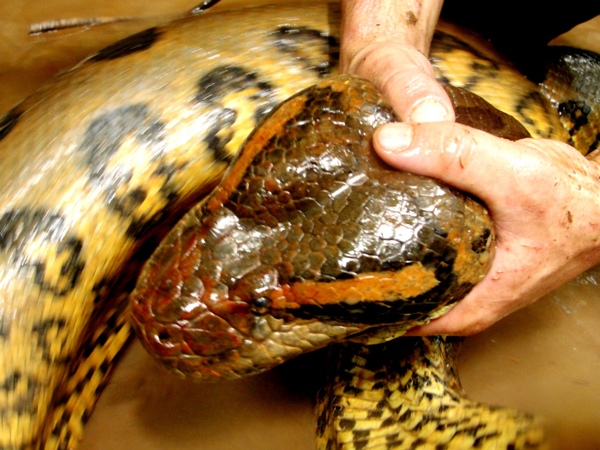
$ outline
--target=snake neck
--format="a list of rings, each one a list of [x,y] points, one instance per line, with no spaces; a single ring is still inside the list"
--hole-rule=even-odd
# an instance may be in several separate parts
[[[434,336],[427,338],[414,337],[397,339],[384,344],[369,346],[354,344],[339,345],[333,348],[329,359],[340,361],[328,374],[325,389],[321,391],[318,413],[318,448],[324,450],[341,449],[345,450],[375,448],[413,449],[428,448],[483,448],[495,439],[502,441],[497,448],[543,448],[544,436],[541,420],[527,413],[510,409],[484,405],[467,399],[458,379],[457,355],[462,343],[462,338]]]

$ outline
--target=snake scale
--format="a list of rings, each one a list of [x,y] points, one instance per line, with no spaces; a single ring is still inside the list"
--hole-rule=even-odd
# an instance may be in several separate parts
[[[60,75],[8,112],[0,121],[0,279],[2,359],[0,365],[0,448],[75,448],[100,389],[130,333],[126,301],[145,262],[172,225],[217,185],[257,123],[282,101],[337,73],[339,8],[336,4],[316,3],[310,6],[267,7],[193,16],[131,36],[104,49]],[[352,360],[355,372],[341,366],[323,394],[319,424],[320,446],[336,448],[397,448],[426,445],[421,434],[406,441],[395,431],[379,436],[396,418],[440,442],[453,433],[430,430],[431,419],[418,417],[418,407],[411,412],[394,397],[403,376],[410,377],[408,393],[429,391],[417,401],[438,402],[438,412],[461,411],[463,419],[453,425],[470,424],[456,434],[464,449],[495,437],[494,421],[506,429],[507,419],[516,422],[510,445],[527,446],[541,443],[537,421],[526,415],[492,408],[484,424],[477,422],[485,408],[462,400],[458,380],[441,357],[454,351],[453,343],[434,338],[414,341],[412,361],[429,361],[424,370],[412,372],[400,359],[385,359],[352,344],[343,349],[339,362]],[[439,79],[487,97],[492,104],[517,118],[533,136],[557,138],[575,144],[584,153],[597,146],[598,132],[586,125],[598,122],[590,106],[599,96],[594,90],[589,98],[564,92],[561,87],[573,80],[547,80],[541,87],[527,80],[475,38],[449,27],[438,30],[430,55]],[[388,340],[392,331],[363,332],[363,327],[349,325],[351,316],[377,309],[375,300],[369,307],[345,308],[343,312],[323,312],[317,320],[309,317],[310,305],[284,305],[280,314],[265,318],[252,331],[258,335],[267,328],[285,328],[290,315],[305,325],[280,338],[299,353],[298,343],[313,348],[340,336],[362,332],[361,340]],[[211,372],[221,347],[240,349],[240,336],[229,329],[211,338],[196,329],[184,345],[156,345],[167,362],[180,372]],[[384,298],[409,279],[418,281],[406,297],[419,297],[437,278],[418,264],[395,264],[382,268],[398,270],[394,290],[380,284],[371,290]],[[323,284],[340,287],[321,295],[318,285],[290,283],[339,303],[333,292],[351,291],[356,280],[356,262],[349,262],[345,274],[333,272]],[[231,266],[226,271],[252,274],[236,287],[237,297],[262,290],[259,283],[276,284],[272,270]],[[160,304],[163,316],[198,312],[197,283],[182,284],[188,295],[175,307]],[[308,243],[325,274],[326,231],[310,230],[317,238]],[[251,309],[262,316],[283,298],[258,295],[252,302]],[[134,313],[143,323],[148,315],[140,311],[141,293],[149,285],[142,276],[134,298]],[[209,368],[191,358],[170,358],[190,350],[213,359]],[[146,345],[163,344],[173,330],[152,325],[155,339]],[[358,407],[374,400],[370,392],[388,393],[367,411]],[[430,397],[431,390],[448,391],[442,398],[454,400],[453,406]],[[587,64],[598,66],[594,54],[574,53]],[[422,251],[441,244],[430,231]],[[223,321],[208,319],[204,325],[218,330]],[[320,195],[306,187],[306,202]],[[290,109],[295,116],[306,109],[303,103]],[[233,376],[258,369],[244,365]],[[359,409],[350,417],[330,413]],[[376,261],[364,262],[364,271],[370,273]],[[249,325],[239,322],[233,328],[246,331]],[[375,325],[365,313],[359,321]],[[263,354],[265,368],[275,362]],[[376,375],[386,369],[386,382]],[[465,287],[446,302],[464,294]],[[337,390],[355,395],[346,399]],[[429,309],[445,308],[440,302]],[[417,308],[408,315],[426,312]],[[309,275],[295,275],[294,282]],[[358,139],[365,145],[367,134]],[[591,92],[585,85],[578,91]],[[335,165],[335,159],[321,161]]]

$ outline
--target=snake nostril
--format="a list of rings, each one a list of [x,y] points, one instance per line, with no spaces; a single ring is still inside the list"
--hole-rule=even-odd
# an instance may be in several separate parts
[[[159,332],[157,336],[157,339],[162,342],[164,342],[170,340],[170,336],[171,337],[169,333],[163,330],[164,331]]]
[[[182,331],[180,327],[176,326],[164,326],[159,328],[147,330],[146,337],[143,341],[155,354],[162,358],[166,358],[179,356],[181,353]]]

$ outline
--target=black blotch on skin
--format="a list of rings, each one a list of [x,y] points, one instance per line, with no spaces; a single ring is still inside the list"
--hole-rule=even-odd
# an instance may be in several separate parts
[[[128,192],[114,204],[110,203],[113,209],[126,216],[131,215],[136,208],[141,204],[142,204],[147,197],[147,191],[140,188],[136,188],[129,192]]]
[[[98,52],[89,59],[92,61],[113,60],[127,55],[143,51],[149,49],[154,44],[161,34],[156,27],[154,27],[140,32],[120,40],[115,43],[108,46]]]
[[[22,111],[20,111],[15,108],[13,108],[6,113],[0,120],[0,141],[7,136],[17,123],[19,119],[22,114]]]
[[[255,102],[255,121],[259,121],[276,106],[274,89],[271,84],[260,79],[257,73],[250,71],[238,66],[223,65],[216,68],[201,77],[197,84],[197,94],[194,100],[213,109],[207,113],[207,130],[205,140],[209,150],[213,152],[216,160],[221,161],[230,161],[231,157],[224,148],[233,136],[231,129],[237,118],[237,112],[221,103],[227,95],[236,92],[248,91],[248,100]]]
[[[352,433],[353,437],[356,442],[360,441],[364,441],[370,436],[371,432],[370,430],[353,430]],[[344,420],[346,419],[341,419]],[[365,445],[366,447],[366,442]]]
[[[3,319],[5,320],[0,320],[0,340],[3,340],[8,338],[10,331],[10,325],[11,321],[9,320]]]
[[[356,421],[351,419],[341,419],[339,423],[340,428],[343,430],[352,430],[356,425]]]
[[[179,195],[174,192],[164,194],[165,205],[162,210],[149,218],[135,219],[131,220],[126,230],[126,235],[136,241],[138,241],[143,238],[149,233],[152,232],[154,227],[163,225],[166,222],[171,222],[169,216],[175,213],[173,206],[179,199]],[[179,213],[176,217],[180,217]]]
[[[0,383],[0,391],[9,392],[15,396],[12,405],[11,410],[18,415],[28,415],[35,414],[37,407],[34,401],[42,387],[41,383],[32,376],[23,374],[21,371],[16,370],[8,373]],[[22,390],[18,389],[19,385],[26,385],[26,389]]]
[[[597,133],[595,137],[595,139],[589,147],[589,151],[592,151],[600,147],[600,133]]]
[[[234,133],[221,131],[231,127],[235,122],[237,115],[235,111],[228,108],[224,108],[220,109],[216,109],[213,114],[209,114],[207,118],[207,131],[204,140],[207,144],[209,150],[213,152],[215,160],[220,161],[231,161],[231,157],[225,149],[226,144],[232,139]],[[225,134],[219,137],[219,133]]]
[[[531,104],[544,107],[544,114],[551,115],[554,113],[550,110],[550,103],[545,101],[545,100],[540,92],[532,91],[525,95],[521,96],[518,102],[515,106],[515,109],[520,122],[535,126],[539,134],[543,134],[541,130],[537,129],[536,123],[533,120],[528,113]],[[530,137],[529,135],[524,137]],[[515,140],[520,138],[515,138]]]
[[[116,194],[122,186],[132,180],[134,167],[123,164],[116,164],[110,168],[110,161],[114,154],[118,152],[126,138],[132,139],[140,145],[138,151],[151,152],[150,159],[157,160],[161,157],[164,149],[165,135],[165,125],[159,120],[151,115],[148,107],[144,104],[132,104],[123,106],[102,115],[93,120],[88,127],[78,151],[84,153],[84,162],[89,168],[90,182],[96,183],[104,189],[107,207],[123,216],[129,217],[142,202],[146,199],[147,193],[143,187],[130,188],[123,194]],[[169,178],[173,171],[171,167],[160,165],[160,174]]]
[[[257,99],[270,96],[272,92],[273,88],[268,82],[260,80],[256,72],[249,71],[239,66],[232,66],[226,65],[217,67],[201,77],[197,84],[198,93],[196,97],[196,102],[211,104],[215,104],[223,100],[226,95],[235,92],[240,92],[252,88],[256,88],[259,93],[253,96]]]
[[[54,426],[51,432],[51,435],[57,438],[61,438],[65,442],[69,442],[69,440],[71,433],[68,429],[68,425],[70,418],[68,414],[63,413],[58,421],[56,421]],[[64,429],[66,432],[64,436],[61,436]],[[66,402],[63,403],[66,404]]]
[[[288,55],[292,55],[299,61],[309,70],[316,72],[320,77],[324,77],[330,74],[332,68],[337,66],[339,59],[340,45],[338,39],[333,36],[324,34],[317,30],[301,27],[280,26],[272,35],[275,47],[280,51]],[[310,53],[308,49],[314,49]],[[321,59],[317,56],[325,56]]]
[[[0,252],[9,254],[13,263],[24,271],[33,270],[33,281],[43,291],[49,291],[58,296],[64,295],[75,287],[85,264],[82,255],[83,242],[77,236],[70,227],[62,214],[45,210],[41,208],[37,209],[22,208],[8,211],[0,216]],[[53,249],[62,261],[58,286],[46,281],[46,261],[30,256],[26,250],[32,242],[53,245]]]
[[[32,327],[32,332],[37,335],[37,346],[42,352],[43,357],[47,362],[56,363],[57,361],[51,358],[49,350],[52,346],[52,342],[56,337],[57,332],[63,329],[67,324],[66,320],[62,318],[48,318],[35,323]],[[60,362],[65,363],[68,361],[66,360]]]
[[[489,58],[472,46],[456,37],[436,29],[432,42],[430,52],[431,54],[440,53],[449,53],[457,50],[463,50],[468,53],[472,54],[478,59],[484,60],[489,63],[489,68],[493,70],[487,73],[492,73],[496,70],[499,70],[499,63]],[[431,58],[433,62],[437,58]]]
[[[1,384],[0,382],[0,391],[10,392],[14,391],[23,376],[20,371],[16,370],[17,371],[7,374],[5,378]]]
[[[120,147],[124,139],[131,134],[135,134],[136,139],[145,143],[160,143],[164,127],[162,123],[149,117],[148,107],[143,104],[132,104],[123,106],[100,116],[92,121],[85,132],[84,139],[78,150],[86,153],[86,162],[91,168],[90,178],[97,178],[104,174],[109,160]]]
[[[570,100],[558,104],[557,109],[560,116],[565,116],[573,123],[573,127],[569,130],[569,134],[572,136],[578,132],[583,127],[587,125],[589,121],[588,118],[592,111],[591,107],[583,101],[577,101]]]

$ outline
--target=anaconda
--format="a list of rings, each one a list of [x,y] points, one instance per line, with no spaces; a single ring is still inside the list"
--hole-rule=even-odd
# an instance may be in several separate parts
[[[190,19],[163,29],[153,29],[103,51],[76,69],[65,74],[14,109],[2,120],[2,145],[12,152],[2,151],[2,175],[7,187],[2,204],[4,302],[11,307],[11,315],[3,319],[5,397],[3,403],[2,438],[7,446],[40,446],[43,424],[51,423],[38,412],[57,404],[57,426],[49,425],[46,434],[74,433],[65,438],[76,439],[77,430],[64,429],[62,419],[86,413],[72,402],[70,391],[94,391],[116,350],[110,350],[108,359],[96,345],[127,334],[126,327],[113,322],[106,328],[83,324],[91,317],[103,324],[103,310],[121,298],[113,293],[130,288],[118,285],[129,249],[143,248],[132,260],[145,260],[147,249],[141,242],[147,231],[173,210],[182,209],[203,194],[204,190],[227,164],[255,122],[256,111],[264,113],[283,98],[334,71],[336,31],[327,29],[334,10],[323,7],[306,12],[306,18],[289,21],[285,12],[275,10],[261,11],[248,32],[248,41],[239,43],[240,18],[230,14],[202,24],[206,45],[190,37],[199,31],[190,24],[203,18]],[[235,35],[221,39],[218,48],[207,36],[235,26]],[[87,364],[79,364],[65,385],[65,373],[80,354],[88,358],[93,370]],[[175,129],[193,137],[187,142],[172,141]],[[58,119],[77,110],[78,126]],[[181,42],[190,42],[189,51],[182,51]],[[119,249],[118,254],[105,254],[107,248]],[[165,60],[171,71],[156,63]],[[191,114],[201,111],[207,114],[202,118]],[[22,346],[22,341],[31,341],[31,347]],[[19,306],[24,299],[29,302],[26,308]],[[528,85],[532,93],[538,92],[534,85]],[[135,156],[129,153],[133,148],[140,152]],[[74,202],[83,193],[90,196]],[[54,375],[38,378],[40,372]],[[254,52],[246,47],[259,44]],[[69,173],[69,177],[49,175]],[[218,167],[211,173],[213,160]],[[211,55],[207,62],[203,52]]]

